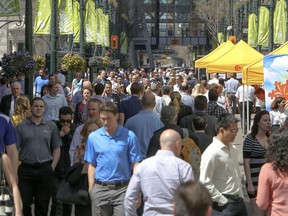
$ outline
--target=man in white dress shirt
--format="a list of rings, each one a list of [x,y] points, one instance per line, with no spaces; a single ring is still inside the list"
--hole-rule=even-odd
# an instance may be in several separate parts
[[[194,179],[193,172],[191,165],[178,157],[181,151],[181,137],[179,133],[174,130],[168,129],[161,134],[160,139],[161,150],[158,150],[155,156],[149,158],[141,162],[137,167],[131,179],[127,189],[124,202],[125,214],[127,216],[136,216],[137,202],[141,192],[143,194],[144,210],[143,216],[166,215],[173,215],[173,197],[176,190],[181,183]]]
[[[206,187],[210,193],[212,198],[213,204],[212,216],[228,215],[235,216],[237,215],[246,216],[247,212],[244,204],[240,171],[238,161],[238,155],[236,147],[232,144],[238,132],[238,124],[239,120],[232,114],[225,113],[219,117],[216,125],[217,135],[213,138],[213,142],[209,145],[201,156],[200,175],[200,180]]]

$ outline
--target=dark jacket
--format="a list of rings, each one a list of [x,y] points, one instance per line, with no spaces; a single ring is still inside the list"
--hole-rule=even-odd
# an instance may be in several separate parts
[[[3,96],[1,102],[0,107],[0,111],[6,115],[9,116],[10,107],[11,107],[12,94],[7,95]]]
[[[187,116],[181,119],[180,123],[180,127],[184,128],[188,128],[190,130],[194,132],[192,125],[193,125],[193,118],[197,115],[204,115],[206,119],[207,124],[207,128],[205,129],[205,133],[213,137],[216,135],[216,126],[217,118],[213,116],[211,116],[203,112],[195,112],[194,114],[190,115]]]
[[[172,124],[168,124],[156,131],[154,133],[151,139],[150,140],[146,156],[146,158],[151,157],[155,155],[160,148],[161,150],[160,143],[160,136],[163,131],[168,129],[172,129],[176,131],[180,134],[182,139],[184,138],[182,128],[177,125]],[[188,129],[189,137],[190,138],[198,145],[199,141],[197,137],[194,135],[192,131]]]
[[[60,149],[61,151],[60,159],[59,160],[54,172],[54,175],[60,177],[64,178],[67,170],[70,166],[70,160],[69,151],[72,140],[76,127],[75,125],[71,123],[70,133],[62,137],[61,136],[62,141],[62,145]],[[61,125],[60,121],[55,121],[59,131],[61,130]]]

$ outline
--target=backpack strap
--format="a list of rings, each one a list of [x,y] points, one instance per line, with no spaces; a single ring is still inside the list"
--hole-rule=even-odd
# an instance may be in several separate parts
[[[183,139],[188,138],[189,138],[189,133],[187,128],[182,128],[183,135]]]

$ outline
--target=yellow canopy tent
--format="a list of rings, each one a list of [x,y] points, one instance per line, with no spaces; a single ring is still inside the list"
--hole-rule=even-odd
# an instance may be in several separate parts
[[[263,55],[251,47],[245,42],[241,39],[234,47],[221,57],[214,61],[210,63],[206,66],[206,71],[207,73],[232,72],[242,72],[242,68],[247,65],[263,57]]]
[[[206,68],[206,65],[214,61],[222,56],[230,50],[235,46],[231,41],[228,41],[221,44],[215,49],[211,52],[195,62],[195,68]]]
[[[263,58],[262,58],[258,60],[244,67],[243,66],[242,75],[242,81],[244,84],[257,85],[262,84],[264,83],[263,64]],[[288,54],[288,41],[281,46],[276,49],[269,54]]]

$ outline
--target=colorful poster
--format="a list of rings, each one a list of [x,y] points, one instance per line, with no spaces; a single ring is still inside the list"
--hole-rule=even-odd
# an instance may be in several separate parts
[[[34,34],[50,34],[51,18],[51,0],[40,0],[36,1],[36,8],[34,22]]]
[[[284,0],[278,0],[276,3],[276,5],[274,13],[273,25],[274,31],[273,30],[274,37],[273,35],[274,43],[277,44],[282,44],[286,42],[286,28],[287,16],[286,5],[286,1]]]
[[[252,47],[257,47],[257,17],[255,13],[251,13],[250,15],[249,13],[248,24],[248,44]]]
[[[0,17],[15,16],[19,16],[20,14],[19,4],[19,0],[1,0],[0,3]]]
[[[265,94],[266,110],[270,111],[270,106],[273,100],[279,96],[284,97],[288,102],[288,93],[287,95],[288,87],[288,54],[283,54],[275,55],[277,54],[273,54],[269,55],[266,55],[263,60],[264,68],[264,84]]]

